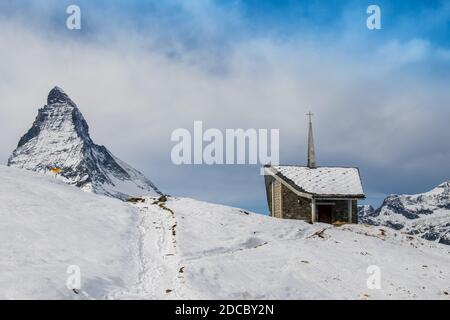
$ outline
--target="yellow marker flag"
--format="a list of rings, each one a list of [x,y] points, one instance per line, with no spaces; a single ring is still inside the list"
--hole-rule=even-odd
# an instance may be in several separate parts
[[[51,168],[50,171],[55,174],[59,174],[61,172],[61,168],[55,167],[53,168]]]

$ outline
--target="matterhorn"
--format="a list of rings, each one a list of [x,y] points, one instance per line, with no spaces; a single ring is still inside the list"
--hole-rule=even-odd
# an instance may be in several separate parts
[[[125,200],[131,197],[145,195],[154,196],[162,194],[154,184],[141,173],[124,162],[115,157],[106,147],[95,144],[90,137],[88,125],[78,107],[61,88],[55,87],[49,93],[46,105],[40,109],[32,126],[20,140],[17,147],[8,161],[8,166],[21,168],[47,174],[52,174],[69,184],[80,188],[85,191],[101,194]]]

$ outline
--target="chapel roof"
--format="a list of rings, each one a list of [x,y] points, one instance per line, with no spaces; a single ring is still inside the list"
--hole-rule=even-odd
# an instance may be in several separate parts
[[[301,192],[306,193],[318,198],[324,198],[328,197],[339,198],[365,198],[360,176],[358,168],[340,167],[323,167],[311,168],[302,166],[284,165],[279,165],[275,166],[265,166],[266,174],[279,177],[296,189]]]

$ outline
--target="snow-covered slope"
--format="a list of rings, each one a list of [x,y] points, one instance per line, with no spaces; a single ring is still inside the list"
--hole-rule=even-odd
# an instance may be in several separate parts
[[[450,253],[448,247],[401,234],[387,228],[358,225],[350,225],[339,227],[323,224],[311,225],[302,221],[277,219],[234,208],[183,198],[169,198],[165,203],[148,197],[145,202],[136,204],[144,219],[142,224],[144,263],[143,284],[136,290],[122,293],[115,298],[142,298],[251,299],[402,299],[426,298],[447,299],[450,291]],[[381,274],[381,290],[367,289],[368,266],[379,266]]]
[[[160,193],[153,183],[142,174],[114,156],[103,146],[96,145],[89,136],[89,128],[82,114],[74,102],[60,88],[55,87],[49,93],[46,105],[38,111],[36,119],[31,128],[20,140],[17,148],[13,153],[8,162],[9,166],[22,168],[38,172],[49,173],[51,168],[57,168],[61,169],[59,177],[66,182],[81,188],[86,191],[107,195],[123,199],[138,195],[156,195]]]
[[[425,298],[448,299],[450,290],[450,247],[402,234],[388,228],[357,225],[337,227],[324,224],[311,225],[301,221],[283,220],[252,213],[239,209],[182,198],[145,198],[144,202],[132,204],[94,194],[86,193],[46,175],[0,166],[0,298],[103,299],[176,299],[208,298],[279,299],[364,299]],[[81,291],[78,295],[66,287],[67,267],[74,264],[81,268]],[[367,267],[377,265],[381,272],[381,290],[367,289]]]
[[[360,207],[359,216],[361,222],[373,225],[380,225],[387,226],[396,230],[400,230],[405,233],[419,236],[428,240],[450,245],[450,182],[444,182],[429,192],[413,195],[392,195],[386,198],[381,207],[375,210],[368,206]]]
[[[0,299],[84,299],[88,297],[98,299],[105,298],[113,292],[133,285],[137,280],[140,266],[139,253],[139,235],[137,231],[139,220],[135,209],[119,200],[83,192],[54,178],[18,169],[0,166]],[[66,282],[70,274],[66,273],[70,265],[80,266],[83,293],[77,295],[66,287]]]

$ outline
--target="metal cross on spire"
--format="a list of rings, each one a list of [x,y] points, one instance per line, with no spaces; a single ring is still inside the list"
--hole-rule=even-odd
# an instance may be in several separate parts
[[[309,118],[309,122],[312,122],[312,117],[314,114],[310,112],[306,114]]]

